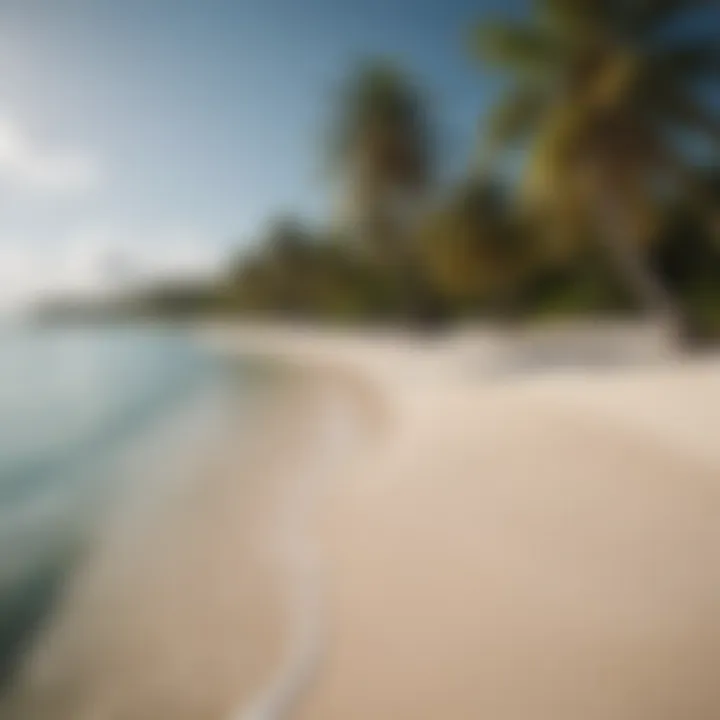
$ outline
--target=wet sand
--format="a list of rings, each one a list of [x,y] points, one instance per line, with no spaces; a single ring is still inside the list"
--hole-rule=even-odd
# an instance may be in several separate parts
[[[195,720],[240,717],[254,704],[280,705],[289,699],[272,696],[291,688],[276,688],[279,670],[291,655],[308,651],[290,646],[298,640],[295,604],[304,599],[297,556],[311,530],[307,507],[326,447],[322,419],[326,397],[313,378],[296,375],[276,380],[273,396],[253,409],[250,425],[228,414],[200,463],[184,481],[155,494],[153,503],[137,498],[114,517],[79,572],[72,578],[58,609],[27,658],[1,713],[7,720],[137,720],[165,718]]]

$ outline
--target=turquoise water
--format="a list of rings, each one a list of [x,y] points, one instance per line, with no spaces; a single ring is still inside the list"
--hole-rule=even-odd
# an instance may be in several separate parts
[[[75,559],[89,541],[92,525],[88,516],[97,516],[112,499],[125,479],[121,470],[124,459],[182,408],[194,403],[218,376],[214,360],[177,331],[142,328],[100,329],[50,329],[13,327],[0,330],[0,684],[6,681],[33,632],[47,613]]]

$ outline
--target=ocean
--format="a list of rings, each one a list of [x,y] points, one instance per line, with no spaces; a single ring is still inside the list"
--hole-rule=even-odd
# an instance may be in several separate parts
[[[54,605],[67,577],[102,527],[102,521],[132,482],[142,483],[141,469],[156,436],[168,438],[168,429],[180,417],[191,417],[212,392],[218,395],[220,378],[227,387],[228,373],[217,360],[190,341],[181,330],[140,327],[66,329],[14,326],[0,329],[0,688],[10,680],[14,669]],[[237,370],[230,374],[237,381]]]

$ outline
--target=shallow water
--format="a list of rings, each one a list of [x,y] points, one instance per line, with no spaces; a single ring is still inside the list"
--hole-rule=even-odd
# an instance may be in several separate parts
[[[152,328],[81,329],[26,328],[0,329],[0,690],[8,684],[25,650],[31,645],[51,611],[67,576],[101,530],[110,511],[144,481],[144,474],[158,476],[159,464],[181,463],[180,454],[190,452],[189,442],[202,442],[197,429],[213,398],[232,392],[243,397],[251,370],[225,367],[177,330]]]

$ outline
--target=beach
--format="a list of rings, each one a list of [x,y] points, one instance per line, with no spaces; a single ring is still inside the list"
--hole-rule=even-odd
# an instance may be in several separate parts
[[[715,561],[720,544],[720,449],[715,439],[720,415],[720,374],[716,360],[689,361],[653,353],[625,368],[548,367],[507,375],[481,372],[489,350],[483,343],[424,342],[292,334],[281,339],[260,334],[234,340],[248,350],[255,342],[269,350],[318,363],[333,361],[373,381],[387,411],[385,431],[334,484],[325,511],[323,529],[330,573],[327,625],[331,628],[326,656],[294,717],[310,720],[366,718],[411,719],[492,717],[499,719],[718,717],[720,707],[715,668],[720,660],[720,571]]]
[[[0,0],[0,181],[4,203],[0,208],[0,720],[720,720],[720,0],[126,0]]]
[[[292,699],[315,650],[316,574],[311,521],[323,475],[342,449],[341,426],[333,422],[328,446],[328,423],[337,413],[345,395],[324,381],[321,386],[311,372],[278,370],[254,392],[260,396],[249,411],[246,391],[240,404],[231,392],[219,408],[215,398],[202,422],[213,424],[203,445],[196,441],[197,428],[187,435],[190,453],[177,446],[177,436],[172,437],[179,466],[161,482],[145,466],[142,487],[128,494],[104,522],[104,527],[75,572],[69,578],[56,606],[39,631],[0,707],[0,716],[20,720],[76,720],[80,719],[274,717]]]
[[[139,527],[120,524],[80,574],[21,674],[8,718],[112,720],[161,717],[328,720],[411,720],[491,717],[495,720],[714,718],[720,716],[716,671],[720,658],[720,443],[720,365],[714,356],[689,360],[655,347],[627,362],[592,368],[583,362],[558,367],[557,359],[519,363],[528,346],[484,334],[435,338],[266,327],[223,326],[204,329],[199,338],[224,356],[268,358],[290,369],[294,379],[283,383],[240,441],[231,422],[201,480],[163,500]]]

